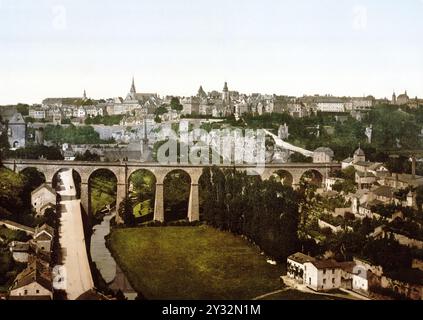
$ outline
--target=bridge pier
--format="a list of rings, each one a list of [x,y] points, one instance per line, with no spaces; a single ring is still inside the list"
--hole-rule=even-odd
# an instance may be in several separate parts
[[[197,183],[192,183],[191,185],[189,201],[188,210],[188,218],[190,222],[200,221],[199,212],[199,184]]]
[[[162,183],[156,183],[155,199],[154,214],[154,221],[164,222],[164,184]]]
[[[123,223],[123,219],[122,218],[119,214],[118,212],[119,208],[120,205],[127,195],[127,185],[124,183],[119,183],[118,181],[117,185],[116,202],[116,216],[115,220],[117,224],[121,224]]]
[[[88,181],[86,182],[81,182],[81,194],[80,198],[82,207],[87,215],[90,215],[91,213],[91,199],[89,190],[89,186]]]

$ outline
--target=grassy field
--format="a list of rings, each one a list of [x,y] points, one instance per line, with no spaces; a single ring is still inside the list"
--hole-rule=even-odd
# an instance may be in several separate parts
[[[142,217],[149,214],[151,210],[150,211],[150,206],[151,200],[146,200],[146,201],[138,203],[139,204],[135,205],[133,211],[136,218]]]
[[[273,266],[267,263],[265,257],[261,255],[258,249],[239,237],[207,227],[193,227],[142,228],[134,229],[117,229],[112,232],[109,244],[117,261],[128,277],[135,290],[142,293],[147,299],[250,299],[280,289],[280,283],[279,278],[285,270],[280,266]]]
[[[98,176],[93,179],[92,183],[91,198],[91,209],[94,215],[99,211],[103,209],[108,205],[112,204],[116,199],[116,185],[115,181],[111,181],[105,177]]]

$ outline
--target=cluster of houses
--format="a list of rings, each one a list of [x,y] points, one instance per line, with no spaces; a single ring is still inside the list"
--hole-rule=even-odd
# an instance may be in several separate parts
[[[358,218],[362,219],[366,218],[380,218],[382,217],[371,209],[377,206],[390,205],[395,205],[401,207],[407,207],[417,209],[416,196],[415,188],[423,185],[423,177],[416,174],[416,160],[413,156],[412,163],[412,174],[403,174],[391,173],[387,167],[382,163],[366,161],[366,157],[363,150],[359,147],[355,152],[353,157],[342,161],[342,169],[353,167],[355,172],[355,182],[359,189],[354,193],[345,195],[346,199],[351,201],[351,208],[346,208]],[[346,181],[340,178],[329,177],[325,179],[325,187],[326,191],[331,192],[336,184]],[[409,190],[405,196],[399,196],[399,191]]]
[[[11,221],[0,221],[0,225],[13,230],[17,230],[25,232],[31,238],[26,242],[12,241],[9,245],[9,249],[15,262],[26,264],[25,269],[17,275],[12,285],[9,289],[9,300],[29,300],[33,299],[40,300],[51,300],[53,297],[53,280],[51,264],[53,246],[55,231],[52,227],[46,224],[35,228],[30,228]]]
[[[412,174],[392,174],[384,164],[367,161],[364,151],[359,147],[352,157],[342,161],[342,169],[354,168],[357,191],[352,193],[342,192],[345,202],[351,205],[345,208],[337,208],[333,210],[325,209],[318,220],[318,226],[320,230],[328,229],[333,233],[339,233],[353,230],[348,222],[352,219],[362,220],[367,218],[378,222],[376,228],[367,235],[371,238],[378,239],[392,237],[400,244],[417,250],[423,249],[423,239],[421,233],[409,232],[407,228],[402,225],[411,224],[423,231],[423,226],[408,212],[417,212],[418,206],[416,199],[416,188],[423,185],[423,177],[416,175],[416,159],[412,157]],[[322,260],[299,253],[288,258],[288,277],[315,291],[325,291],[335,289],[348,289],[368,296],[376,293],[374,291],[386,290],[407,298],[419,300],[423,299],[423,262],[415,258],[411,269],[402,271],[414,274],[414,281],[398,280],[402,277],[391,277],[384,274],[382,266],[373,266],[368,262],[358,258],[353,261],[341,263],[333,260]],[[326,177],[325,182],[325,194],[330,197],[339,195],[339,189],[334,192],[334,186],[346,180],[340,178]],[[316,241],[320,241],[320,237],[312,236]]]
[[[355,258],[351,261],[343,262],[327,259],[318,259],[299,252],[292,255],[287,258],[287,277],[296,283],[296,286],[303,286],[316,292],[326,292],[339,289],[349,290],[367,297],[372,297],[380,293],[380,289],[386,289],[398,295],[414,300],[423,300],[423,284],[405,282],[393,279],[385,275],[382,267],[373,265],[363,259]],[[421,277],[423,273],[422,261],[415,260],[413,264],[415,267],[414,271]]]
[[[12,241],[9,245],[9,249],[15,262],[26,264],[25,269],[17,275],[12,285],[9,290],[9,300],[29,300],[33,299],[40,300],[49,300],[53,299],[53,279],[51,262],[55,235],[55,230],[47,224],[32,228],[10,221],[0,221],[0,225],[13,230],[24,231],[30,238],[27,242]],[[54,208],[56,205],[56,193],[48,184],[44,184],[32,192],[31,197],[31,201],[37,216],[43,216],[48,208]]]
[[[412,159],[412,174],[401,174],[391,173],[383,164],[379,163],[366,162],[363,150],[359,149],[355,153],[353,159],[344,160],[343,165],[355,166],[356,174],[356,182],[359,187],[356,192],[345,195],[346,200],[350,202],[352,206],[345,208],[337,208],[332,212],[327,212],[334,217],[345,217],[346,214],[352,214],[357,218],[361,220],[367,218],[382,221],[384,223],[377,227],[371,235],[374,238],[381,238],[387,235],[392,236],[402,245],[417,249],[423,249],[423,238],[414,236],[410,233],[392,229],[388,225],[396,221],[411,222],[423,230],[423,226],[417,221],[412,221],[404,213],[405,209],[414,210],[418,210],[416,188],[423,185],[423,177],[416,175],[416,158]],[[337,178],[327,178],[325,182],[325,186],[328,191],[332,191],[333,186],[338,182],[344,180]],[[339,229],[339,225],[335,226],[331,225],[326,222],[326,227],[335,228]]]

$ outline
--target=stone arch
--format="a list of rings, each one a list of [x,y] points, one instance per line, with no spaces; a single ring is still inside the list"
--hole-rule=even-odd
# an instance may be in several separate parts
[[[302,173],[301,177],[301,181],[307,182],[312,185],[319,187],[317,188],[321,188],[323,187],[324,179],[324,175],[318,170],[314,169],[310,169]]]
[[[294,184],[294,178],[292,174],[288,171],[283,169],[278,170],[274,171],[272,177],[274,177],[277,181],[282,183],[284,186],[288,186],[292,187]]]
[[[93,214],[94,215],[98,212],[105,210],[113,210],[117,205],[117,191],[118,177],[114,171],[109,168],[97,168],[96,170],[92,171],[89,175],[87,179],[87,199],[86,210],[89,215]],[[106,179],[97,179],[94,186],[94,178],[103,172]],[[98,197],[102,200],[98,202],[93,202],[93,195]],[[110,179],[111,181],[109,185]]]
[[[128,175],[128,180],[127,184],[128,188],[128,195],[131,199],[134,204],[134,213],[136,217],[139,222],[146,222],[154,219],[154,213],[156,193],[157,180],[156,175],[152,170],[145,168],[140,168],[135,170],[132,170],[130,175]],[[144,181],[140,182],[134,181],[134,179],[141,179],[136,175],[140,173],[143,175]],[[136,186],[137,183],[144,183],[144,186]],[[150,177],[150,181],[148,181],[148,177]],[[147,177],[147,182],[145,178],[145,177]]]
[[[186,169],[175,169],[168,172],[165,176],[163,182],[163,187],[164,219],[165,221],[174,220],[182,220],[187,217],[189,218],[191,191],[192,178],[190,174]]]
[[[21,174],[25,174],[26,171],[33,170],[35,170],[40,174],[40,178],[42,175],[44,181],[41,183],[45,183],[48,182],[47,179],[46,174],[40,170],[36,167],[35,166],[31,167],[32,166],[28,166],[21,169],[20,169],[19,173]]]

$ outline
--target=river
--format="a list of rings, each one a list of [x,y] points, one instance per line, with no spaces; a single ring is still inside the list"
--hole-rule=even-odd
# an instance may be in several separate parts
[[[130,285],[126,277],[117,264],[107,247],[105,237],[110,234],[111,227],[110,226],[110,222],[115,215],[115,211],[113,213],[104,217],[101,224],[94,226],[90,247],[92,260],[96,265],[102,277],[109,286],[109,288],[116,291],[120,289],[128,300],[133,300],[136,298],[137,294]]]

